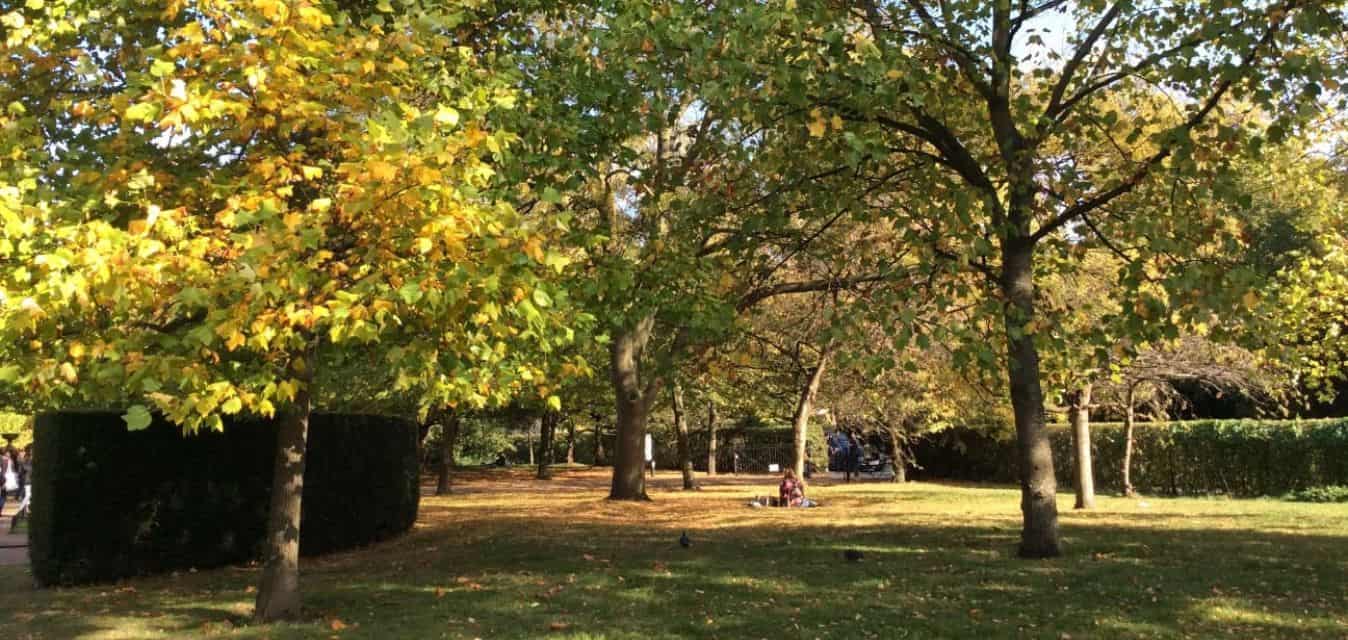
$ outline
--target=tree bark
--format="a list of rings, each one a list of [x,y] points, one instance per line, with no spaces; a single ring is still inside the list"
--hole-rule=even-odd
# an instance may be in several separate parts
[[[528,452],[528,462],[530,466],[534,466],[536,463],[533,434],[536,425],[532,418],[525,421],[526,429],[526,445]]]
[[[575,420],[574,417],[567,421],[567,432],[566,465],[575,465],[575,452],[576,430]]]
[[[1090,429],[1090,407],[1092,388],[1089,383],[1071,394],[1069,413],[1073,437],[1075,456],[1075,466],[1076,494],[1075,509],[1095,509],[1095,497]]]
[[[649,316],[639,321],[634,328],[617,332],[610,345],[610,376],[615,395],[617,413],[616,436],[610,499],[619,500],[649,500],[645,487],[644,462],[644,448],[651,394],[641,383],[639,372],[640,357],[654,323],[654,318]]]
[[[556,412],[549,411],[536,421],[540,426],[540,437],[537,472],[535,476],[539,479],[552,479],[551,465],[554,461],[554,448],[556,427],[560,416]]]
[[[594,465],[599,466],[607,463],[605,450],[603,444],[603,440],[602,423],[596,421],[593,430],[595,440],[594,445]]]
[[[794,452],[793,468],[797,478],[803,478],[805,473],[806,455],[809,416],[830,356],[830,349],[826,348],[821,355],[818,365],[810,371],[806,384],[802,390],[798,402],[793,420],[793,436]]]
[[[676,381],[671,386],[671,390],[674,422],[676,434],[680,468],[682,475],[684,490],[696,490],[698,487],[694,477],[691,449],[689,442],[689,430],[685,412],[681,385]]]
[[[894,477],[893,481],[897,483],[906,483],[906,466],[903,453],[902,438],[898,429],[890,426],[887,430],[890,436],[891,444],[894,454],[893,465],[894,463]]]
[[[1008,343],[1008,378],[1017,434],[1019,467],[1021,478],[1023,527],[1019,555],[1026,558],[1044,558],[1061,555],[1056,497],[1056,481],[1050,444],[1044,416],[1039,357],[1030,326],[1034,318],[1033,243],[1030,238],[1014,235],[1004,240],[1001,289],[1004,296],[1004,321]]]
[[[454,453],[460,429],[460,417],[457,411],[451,409],[441,414],[442,438],[441,460],[438,472],[436,495],[447,495],[452,492],[451,483],[451,478],[455,460]]]
[[[264,564],[256,596],[254,618],[261,623],[293,618],[299,615],[301,606],[299,586],[299,551],[303,480],[309,421],[311,409],[309,388],[312,376],[306,373],[301,376],[302,383],[292,405],[277,422],[277,435]]]
[[[1131,482],[1131,460],[1133,449],[1135,413],[1135,386],[1131,384],[1127,387],[1125,403],[1124,438],[1124,451],[1122,461],[1122,493],[1124,497],[1131,497],[1135,496],[1135,490]]]
[[[718,417],[715,402],[709,400],[708,405],[708,455],[707,472],[709,476],[715,476],[717,472],[716,466],[717,446],[717,421]]]

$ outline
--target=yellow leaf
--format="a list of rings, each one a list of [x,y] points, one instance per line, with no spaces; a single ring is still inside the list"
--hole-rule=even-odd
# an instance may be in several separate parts
[[[373,179],[387,182],[395,179],[397,175],[397,167],[387,162],[378,160],[368,163],[368,171]]]
[[[1242,299],[1242,302],[1247,309],[1253,309],[1259,304],[1259,296],[1255,291],[1251,290],[1245,293]]]
[[[314,166],[306,166],[301,167],[303,177],[307,180],[316,180],[322,177],[323,173],[322,168]]]
[[[293,212],[286,214],[283,218],[283,222],[287,230],[292,232],[300,226],[302,219],[300,214]]]
[[[60,365],[59,370],[62,376],[68,383],[73,384],[77,383],[78,377],[77,372],[74,366],[69,362],[64,362]]]
[[[834,115],[831,120],[832,127],[836,130],[842,130],[844,125],[844,121],[840,116]]]
[[[417,239],[416,243],[417,251],[422,255],[429,253],[433,247],[433,242],[428,238],[422,237]]]
[[[812,137],[823,137],[827,130],[827,123],[819,109],[813,109],[810,114],[815,119],[807,125],[809,132]]]
[[[459,113],[452,108],[442,106],[437,111],[434,117],[434,121],[438,124],[454,127],[459,121]]]
[[[242,346],[246,343],[246,339],[242,332],[238,331],[234,331],[226,340],[226,346],[227,350],[232,351]]]
[[[897,80],[901,77],[901,73],[895,69],[890,69],[885,74],[886,78],[892,80]]]

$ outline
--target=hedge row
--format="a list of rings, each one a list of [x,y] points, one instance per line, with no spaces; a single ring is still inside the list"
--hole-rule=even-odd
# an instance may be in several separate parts
[[[1348,419],[1298,421],[1248,420],[1205,420],[1165,423],[1138,423],[1135,428],[1131,480],[1138,492],[1175,495],[1221,494],[1243,496],[1278,495],[1319,486],[1348,485]],[[913,453],[918,467],[915,477],[1000,482],[1018,482],[1014,441],[1009,437],[969,430],[956,429],[930,435],[917,443]],[[1092,425],[1092,450],[1096,487],[1108,491],[1121,491],[1124,429],[1119,423],[1096,423]],[[1054,424],[1050,431],[1057,478],[1066,487],[1074,480],[1072,439],[1069,427]]]
[[[183,436],[179,428],[159,420],[146,430],[129,433],[117,412],[62,412],[37,417],[30,553],[35,578],[43,585],[66,585],[113,580],[129,576],[250,561],[259,557],[268,510],[275,440],[274,429],[262,421],[232,421],[223,432]],[[302,515],[301,554],[312,555],[368,544],[408,530],[415,519],[419,500],[416,425],[408,420],[375,416],[316,414],[310,424]]]

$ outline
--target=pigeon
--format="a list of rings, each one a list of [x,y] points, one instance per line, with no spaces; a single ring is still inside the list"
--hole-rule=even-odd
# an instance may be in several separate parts
[[[687,534],[685,530],[679,538],[679,543],[681,547],[686,548],[690,548],[692,545],[692,541]]]
[[[844,559],[849,562],[859,562],[865,557],[862,551],[854,549],[848,549],[843,552]]]

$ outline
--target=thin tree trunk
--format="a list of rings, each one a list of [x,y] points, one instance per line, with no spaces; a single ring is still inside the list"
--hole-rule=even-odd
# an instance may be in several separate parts
[[[800,395],[793,420],[794,457],[793,462],[793,468],[797,478],[803,478],[805,473],[806,451],[809,416],[829,359],[831,347],[826,347],[821,356],[818,365],[811,370],[805,386]]]
[[[650,393],[642,385],[639,376],[640,354],[647,341],[654,322],[653,317],[647,317],[630,330],[621,331],[613,338],[610,348],[610,375],[615,394],[617,414],[616,437],[610,499],[621,500],[649,500],[645,490],[644,459],[644,448],[649,408]]]
[[[1090,407],[1092,388],[1089,383],[1071,394],[1072,399],[1069,409],[1075,454],[1076,503],[1075,509],[1095,509],[1095,498],[1090,428]]]
[[[906,483],[906,465],[904,459],[902,440],[899,430],[890,426],[887,430],[890,436],[891,444],[894,454],[893,465],[894,463],[894,477],[893,481],[897,483]]]
[[[1135,403],[1135,386],[1130,384],[1127,389],[1125,403],[1124,438],[1124,451],[1122,459],[1122,492],[1124,497],[1131,497],[1135,495],[1135,490],[1131,482],[1131,461],[1134,441]]]
[[[540,479],[551,479],[552,475],[550,468],[554,458],[554,444],[556,427],[558,415],[554,412],[549,411],[535,421],[540,426],[540,435],[538,461],[536,477]]]
[[[717,472],[717,411],[715,401],[708,400],[708,455],[707,472],[709,476],[715,476]]]
[[[575,453],[576,431],[575,419],[573,416],[567,423],[567,432],[566,465],[575,465]]]
[[[671,390],[674,422],[676,434],[680,468],[682,474],[684,490],[694,490],[698,488],[694,476],[691,449],[689,442],[689,429],[686,418],[681,385],[676,380],[671,386]]]
[[[313,363],[307,363],[301,378],[302,383],[291,407],[285,411],[277,423],[277,436],[264,563],[256,597],[254,617],[260,623],[297,617],[300,613],[301,599],[299,588],[299,551],[303,482],[308,429],[311,409],[309,388],[312,377],[308,372]]]
[[[596,421],[593,431],[595,440],[594,445],[594,465],[599,466],[607,463],[603,440],[602,423]]]
[[[1008,343],[1008,378],[1017,434],[1019,464],[1021,479],[1023,527],[1019,555],[1028,558],[1044,558],[1060,556],[1059,532],[1054,465],[1044,416],[1039,357],[1030,326],[1034,318],[1033,244],[1027,236],[1004,239],[1001,287],[1005,298],[1004,319]]]
[[[441,414],[442,438],[442,445],[440,466],[438,472],[436,495],[447,495],[452,492],[451,483],[452,472],[455,465],[455,450],[460,429],[460,417],[457,411],[451,409]]]
[[[532,420],[526,421],[526,447],[528,451],[528,462],[530,466],[534,466],[536,463],[536,458],[534,448],[534,441],[533,437],[535,424]]]

